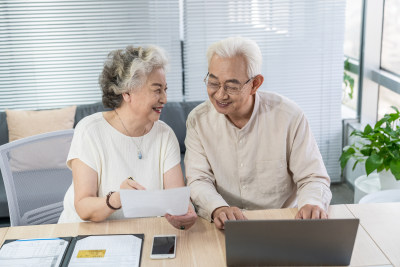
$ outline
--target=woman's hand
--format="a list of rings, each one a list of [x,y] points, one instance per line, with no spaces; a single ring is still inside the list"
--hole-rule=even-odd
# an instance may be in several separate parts
[[[172,215],[168,214],[165,214],[165,217],[171,225],[178,229],[183,230],[189,229],[192,225],[193,226],[197,218],[197,215],[191,203],[189,205],[188,211],[185,215],[177,216]]]
[[[146,188],[139,184],[134,178],[130,177],[121,182],[120,189],[125,189],[142,190],[146,190]]]

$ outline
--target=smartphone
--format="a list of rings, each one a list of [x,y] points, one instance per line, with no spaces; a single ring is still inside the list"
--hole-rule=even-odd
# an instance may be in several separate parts
[[[154,259],[158,259],[175,258],[176,248],[176,235],[157,235],[153,237],[152,251],[151,252],[150,258]]]

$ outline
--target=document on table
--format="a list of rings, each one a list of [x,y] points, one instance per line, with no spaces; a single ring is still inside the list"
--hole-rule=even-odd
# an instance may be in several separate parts
[[[125,217],[129,218],[163,216],[167,213],[173,215],[183,215],[187,213],[189,205],[190,195],[190,187],[180,187],[178,188],[159,190],[120,190],[120,194],[123,212]]]
[[[68,265],[69,267],[78,266],[115,266],[128,267],[135,266],[139,267],[141,255],[142,243],[142,238],[132,235],[101,235],[97,236],[89,236],[78,238]]]
[[[25,239],[9,241],[3,245],[0,251],[0,266],[50,266],[48,267],[60,266],[64,253],[68,246],[69,241],[59,238],[53,238],[51,239]]]

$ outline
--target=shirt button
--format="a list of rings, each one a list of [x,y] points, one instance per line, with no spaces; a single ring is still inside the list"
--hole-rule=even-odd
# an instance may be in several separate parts
[[[240,167],[243,167],[243,163],[242,164],[241,162]]]
[[[241,145],[242,141],[242,140],[240,140],[239,142]]]
[[[244,186],[242,186],[242,189],[246,189],[247,188],[244,184]]]

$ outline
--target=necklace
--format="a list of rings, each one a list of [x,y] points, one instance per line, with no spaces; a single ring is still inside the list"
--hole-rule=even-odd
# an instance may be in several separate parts
[[[142,159],[142,152],[141,147],[144,136],[143,134],[140,138],[139,146],[130,135],[122,120],[116,110],[114,108],[114,110],[120,121],[128,136],[132,141],[133,142],[137,149],[137,153],[138,159]]]

